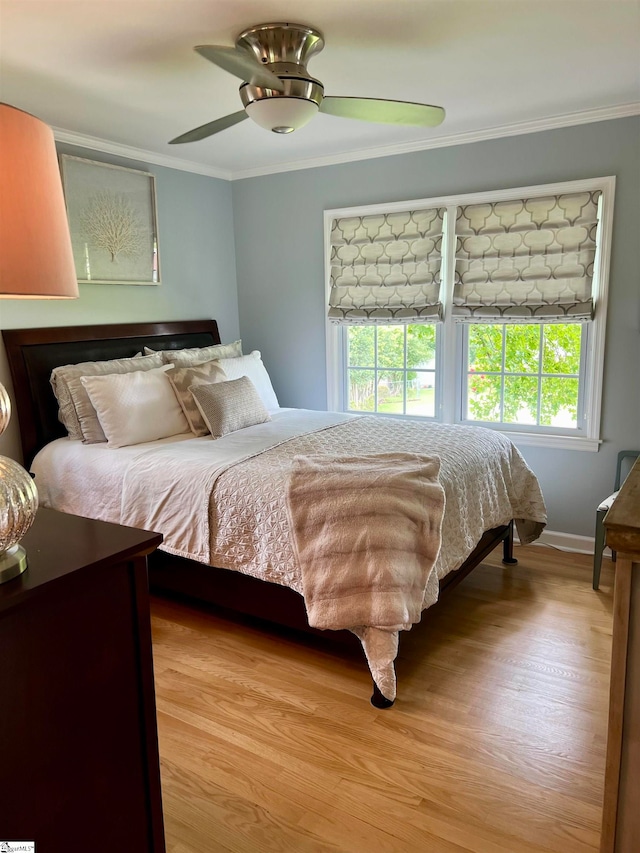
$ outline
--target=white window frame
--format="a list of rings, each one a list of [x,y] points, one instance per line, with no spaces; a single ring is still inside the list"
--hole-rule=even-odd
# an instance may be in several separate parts
[[[330,283],[331,229],[333,220],[337,218],[443,207],[447,209],[442,250],[441,295],[444,313],[438,332],[437,420],[444,423],[462,423],[462,373],[464,369],[461,324],[456,324],[452,315],[454,274],[452,261],[455,247],[454,229],[446,225],[458,206],[569,193],[601,190],[599,236],[594,265],[593,287],[594,313],[586,339],[584,384],[584,428],[580,430],[561,430],[551,433],[547,430],[517,426],[481,424],[507,434],[517,445],[529,445],[588,451],[597,451],[601,442],[600,431],[609,276],[613,223],[615,175],[596,178],[476,193],[455,195],[328,210],[324,212],[325,279],[325,314],[329,299]],[[332,323],[326,318],[327,394],[328,410],[346,411],[345,383],[346,367],[345,326]]]

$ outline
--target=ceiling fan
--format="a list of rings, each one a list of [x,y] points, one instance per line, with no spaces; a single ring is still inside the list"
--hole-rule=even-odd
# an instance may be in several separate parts
[[[286,23],[270,23],[252,27],[239,34],[234,47],[203,45],[193,48],[203,57],[244,81],[239,90],[244,109],[198,127],[171,140],[170,144],[179,144],[201,140],[249,118],[265,129],[281,134],[287,134],[307,124],[318,111],[336,116],[378,123],[429,127],[438,125],[444,120],[444,108],[418,103],[383,99],[324,96],[323,83],[309,75],[306,67],[308,60],[324,48],[324,38],[319,31],[310,26]]]

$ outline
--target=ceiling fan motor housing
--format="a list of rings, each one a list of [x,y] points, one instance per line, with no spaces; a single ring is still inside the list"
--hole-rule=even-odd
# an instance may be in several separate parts
[[[249,116],[261,126],[280,134],[289,133],[307,124],[317,112],[324,95],[324,88],[320,81],[309,75],[305,65],[311,57],[323,49],[324,40],[320,32],[309,26],[285,23],[263,24],[246,30],[236,39],[236,47],[252,51],[259,62],[269,68],[284,83],[284,89],[280,91],[244,82],[240,88],[242,102]]]

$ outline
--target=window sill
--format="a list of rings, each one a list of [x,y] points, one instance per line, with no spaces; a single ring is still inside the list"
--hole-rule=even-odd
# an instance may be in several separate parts
[[[511,431],[486,423],[478,423],[466,422],[458,425],[484,428],[500,432],[511,440],[516,447],[534,446],[565,450],[570,450],[592,452],[597,452],[603,440],[584,436],[523,432],[515,430]],[[376,412],[353,411],[347,413],[355,416],[370,415],[383,418],[387,417],[426,423],[448,423],[437,419]],[[335,411],[343,411],[336,407]]]
[[[589,438],[582,436],[567,436],[543,434],[502,431],[517,447],[524,446],[534,446],[565,450],[571,450],[593,452],[597,452],[601,443],[601,439]]]

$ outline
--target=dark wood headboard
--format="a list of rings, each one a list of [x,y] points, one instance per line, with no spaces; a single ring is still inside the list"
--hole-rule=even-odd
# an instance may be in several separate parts
[[[66,434],[63,426],[58,419],[58,407],[50,383],[50,376],[53,368],[61,365],[134,356],[146,347],[159,350],[199,347],[221,343],[216,320],[191,320],[133,324],[121,324],[6,330],[2,331],[14,387],[14,394],[25,465],[30,465],[35,454],[47,443]]]

